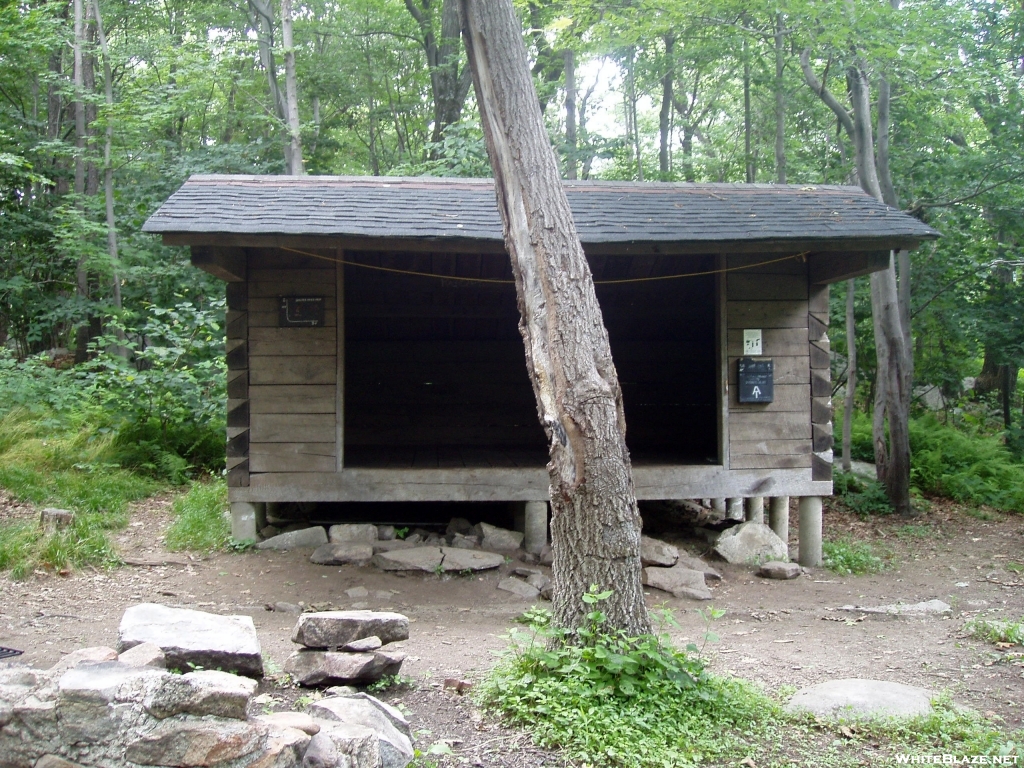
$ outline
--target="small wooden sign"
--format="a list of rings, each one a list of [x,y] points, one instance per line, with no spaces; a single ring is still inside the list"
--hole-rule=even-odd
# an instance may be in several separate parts
[[[323,297],[281,297],[279,308],[279,327],[320,327],[324,325],[325,314]]]
[[[756,359],[748,357],[738,359],[737,365],[739,390],[738,397],[740,403],[773,403],[773,360],[769,358]]]

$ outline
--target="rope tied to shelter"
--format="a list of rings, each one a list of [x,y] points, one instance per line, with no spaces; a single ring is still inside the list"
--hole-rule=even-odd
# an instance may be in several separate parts
[[[390,273],[421,277],[467,282],[514,285],[514,280],[491,278],[479,278],[400,269],[362,263],[282,246],[277,246],[281,250],[343,265]],[[804,260],[810,252],[806,251],[778,258],[750,264],[703,271],[660,276],[606,280],[594,280],[594,285],[612,285],[660,281],[728,273],[779,263],[795,259]]]

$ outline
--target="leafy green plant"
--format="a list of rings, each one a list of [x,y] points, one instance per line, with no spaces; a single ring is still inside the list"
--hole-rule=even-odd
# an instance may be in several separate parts
[[[833,481],[834,494],[840,497],[845,505],[856,514],[863,516],[874,514],[891,514],[894,510],[887,497],[884,486],[876,481],[862,479],[852,474],[839,471],[835,473]]]
[[[227,491],[225,483],[221,480],[203,483],[197,482],[193,483],[186,494],[177,497],[173,502],[172,511],[175,519],[167,531],[165,540],[168,548],[173,551],[187,550],[208,551],[228,548],[230,540],[230,525],[225,515],[227,504]]]
[[[886,568],[885,560],[877,555],[871,545],[865,542],[855,542],[846,537],[836,540],[823,542],[823,556],[825,567],[840,575],[859,575],[877,573]]]
[[[975,619],[965,624],[965,631],[974,637],[988,642],[1024,646],[1024,617],[1016,621],[991,619]]]

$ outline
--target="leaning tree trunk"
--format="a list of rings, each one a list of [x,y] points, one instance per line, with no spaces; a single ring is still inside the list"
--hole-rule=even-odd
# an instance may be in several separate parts
[[[284,48],[285,70],[286,75],[285,88],[286,115],[289,138],[285,148],[287,174],[295,176],[304,175],[297,90],[297,84],[293,35],[293,17],[291,0],[282,0],[281,8],[282,41]]]
[[[844,416],[842,436],[842,470],[849,473],[852,469],[852,423],[854,411],[857,374],[856,328],[854,307],[855,293],[855,280],[850,278],[847,282],[846,311],[846,336],[848,355],[847,380],[844,402]]]
[[[543,121],[528,65],[520,26],[510,0],[461,0],[464,37],[495,182],[497,200],[515,278],[527,363],[541,420],[549,440],[554,583],[553,606],[556,623],[571,630],[586,625],[586,611],[581,597],[594,585],[614,592],[602,606],[610,625],[633,635],[651,632],[640,579],[640,524],[626,443],[622,397],[592,279],[559,176],[558,167]]]

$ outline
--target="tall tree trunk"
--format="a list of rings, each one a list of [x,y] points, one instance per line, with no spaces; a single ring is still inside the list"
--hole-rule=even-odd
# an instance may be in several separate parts
[[[515,278],[527,364],[538,405],[538,413],[549,440],[554,582],[553,606],[556,624],[573,630],[585,626],[587,609],[580,599],[593,585],[614,591],[610,599],[601,606],[611,626],[635,635],[651,632],[640,580],[640,520],[634,494],[621,393],[591,275],[559,176],[557,160],[546,132],[528,64],[520,26],[510,0],[461,0],[464,38],[495,181],[497,198]]]
[[[625,108],[627,115],[627,127],[633,146],[636,161],[637,173],[637,180],[643,183],[644,177],[643,161],[637,116],[637,105],[638,97],[636,87],[636,74],[635,70],[636,58],[636,48],[631,48],[629,54],[629,64],[627,68],[627,83]]]
[[[849,279],[846,284],[847,288],[846,305],[846,334],[848,354],[847,381],[844,402],[844,416],[842,438],[842,469],[847,472],[851,472],[852,428],[852,423],[854,412],[857,375],[856,327],[854,310],[855,288],[855,279]]]
[[[75,136],[74,193],[79,196],[84,196],[86,184],[86,154],[87,137],[86,114],[84,102],[84,55],[85,35],[84,0],[73,0],[74,39],[73,46],[73,58],[74,62],[73,81],[74,90],[73,105],[75,120]],[[76,265],[76,296],[83,303],[89,300],[88,272],[85,257],[81,256]],[[89,323],[81,323],[76,330],[76,339],[75,362],[80,363],[86,361],[89,336]],[[82,206],[84,202],[80,197],[78,204]]]
[[[662,79],[662,99],[659,117],[659,132],[660,136],[659,157],[659,169],[663,179],[666,179],[670,171],[671,115],[673,105],[674,75],[675,64],[674,53],[675,39],[673,35],[666,35],[664,39],[665,49],[665,72]]]
[[[577,130],[576,107],[576,83],[574,53],[573,49],[565,49],[564,55],[566,129],[565,133],[566,143],[565,173],[568,180],[577,180]]]
[[[298,105],[297,86],[293,35],[292,30],[293,24],[291,0],[281,0],[281,8],[282,42],[284,47],[286,116],[289,138],[286,148],[286,166],[288,175],[298,176],[304,174]]]
[[[752,133],[751,88],[751,73],[749,57],[749,42],[744,38],[742,49],[743,63],[743,91],[744,113],[744,147],[745,179],[746,183],[754,183],[756,177],[752,152]]]
[[[784,84],[784,72],[785,66],[784,49],[785,37],[784,18],[782,13],[777,13],[775,21],[774,47],[775,63],[775,121],[776,125],[775,148],[776,176],[778,184],[786,184],[786,177],[785,126],[786,108]]]

